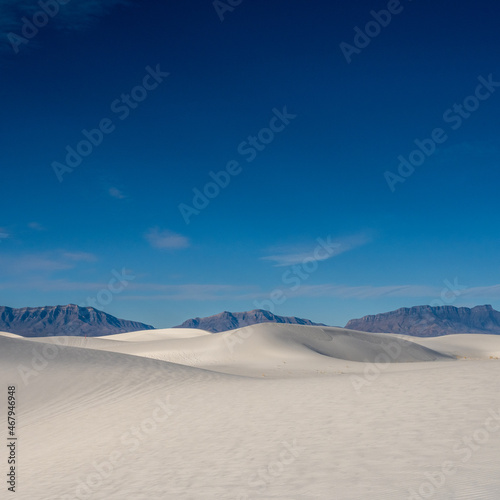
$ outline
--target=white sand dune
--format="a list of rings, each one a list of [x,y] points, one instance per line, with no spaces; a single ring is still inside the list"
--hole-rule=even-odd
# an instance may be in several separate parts
[[[96,338],[101,338],[109,340],[132,341],[144,341],[168,339],[179,339],[210,335],[210,332],[198,329],[184,328],[172,328],[168,329],[144,330],[119,334],[109,335]]]
[[[309,375],[321,372],[334,373],[363,370],[359,363],[387,362],[391,363],[412,362],[423,362],[454,359],[447,355],[402,338],[390,337],[386,335],[360,332],[338,328],[302,326],[267,323],[215,334],[202,331],[196,336],[188,329],[177,332],[177,329],[129,333],[96,338],[68,337],[55,337],[44,339],[30,339],[41,342],[64,342],[68,345],[138,355],[185,365],[199,367],[225,373],[250,376],[280,376],[284,373],[289,374]],[[115,342],[118,337],[123,342]]]
[[[500,337],[484,335],[449,336],[436,339],[416,339],[384,334],[369,334],[334,328],[265,324],[217,334],[172,330],[136,332],[99,338],[63,337],[30,340],[0,333],[0,377],[5,394],[8,385],[17,385],[19,445],[18,488],[13,498],[31,500],[107,499],[113,500],[204,499],[306,499],[345,500],[365,498],[391,500],[427,498],[446,499],[499,499],[500,486],[500,360],[489,359],[500,350]],[[7,427],[2,425],[0,436],[5,443]]]
[[[17,338],[22,339],[25,338],[19,335],[7,332],[1,332],[0,330],[0,335],[3,336],[13,338]]]
[[[500,358],[500,336],[493,335],[473,334],[459,334],[447,336],[412,340],[419,344],[452,356],[480,359],[489,358]]]

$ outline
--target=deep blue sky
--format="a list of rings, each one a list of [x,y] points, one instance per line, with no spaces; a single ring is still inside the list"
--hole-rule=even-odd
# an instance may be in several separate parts
[[[300,316],[339,326],[351,318],[417,304],[492,305],[500,309],[498,193],[500,88],[480,88],[481,101],[469,98],[481,84],[479,78],[500,83],[500,34],[497,24],[499,8],[495,1],[403,1],[398,8],[394,0],[388,6],[400,12],[347,62],[339,44],[354,44],[355,26],[364,31],[373,10],[387,9],[388,2],[245,1],[219,16],[211,0],[68,2],[44,27],[38,2],[0,1],[2,39],[0,93],[2,97],[0,215],[0,304],[15,307],[73,303],[95,306],[112,314],[168,328],[190,317],[269,306],[276,314]],[[111,120],[113,129],[75,169],[58,179],[52,164],[65,162],[66,146],[74,148],[83,140],[82,129],[94,130],[104,118]],[[399,155],[408,159],[417,139],[428,139],[435,128],[442,128],[447,138],[413,173],[389,188],[385,172],[398,173]],[[225,170],[229,161],[239,162],[229,184],[187,223],[178,206],[192,206],[194,189],[205,190],[211,173]],[[153,79],[145,80],[150,91],[136,90],[137,99],[125,120],[115,101],[142,83],[150,67],[170,74],[153,89]],[[13,34],[22,35],[23,22],[34,18],[43,24],[33,38],[12,44]],[[276,119],[274,138],[264,129],[286,109],[292,116],[284,126]],[[459,122],[454,105],[465,101],[472,111]],[[316,251],[319,238],[333,242],[333,254]],[[257,154],[241,143],[261,132]],[[126,287],[108,283],[126,268]],[[449,283],[458,283],[460,290],[450,291]]]

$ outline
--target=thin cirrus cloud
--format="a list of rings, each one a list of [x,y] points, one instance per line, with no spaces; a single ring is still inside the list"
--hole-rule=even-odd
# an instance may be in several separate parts
[[[329,297],[342,298],[365,299],[373,299],[387,297],[412,297],[419,298],[439,296],[441,289],[437,287],[422,285],[396,285],[378,286],[365,285],[357,286],[326,284],[321,285],[304,285],[293,291],[288,292],[290,297]]]
[[[119,189],[115,187],[110,187],[112,188],[109,188],[108,192],[110,196],[116,199],[124,199],[128,197]]]
[[[131,283],[127,290],[132,293],[125,295],[120,299],[127,300],[152,300],[205,301],[220,300],[231,301],[254,300],[269,298],[269,291],[265,291],[254,285],[206,284],[187,284],[169,285],[150,283]],[[429,303],[441,297],[442,287],[423,285],[396,285],[378,286],[367,285],[357,286],[325,284],[321,285],[304,285],[295,290],[283,289],[287,298],[347,298],[359,300],[371,300],[387,298],[407,298],[422,299],[421,303]],[[456,300],[477,297],[485,298],[500,297],[500,284],[482,287],[472,287],[462,291]]]
[[[86,291],[99,290],[106,286],[106,282],[74,282],[63,279],[53,279],[49,280],[45,279],[34,279],[36,280],[25,281],[17,280],[11,283],[0,283],[0,290],[27,290],[31,291],[35,290],[43,292],[79,291],[77,292]]]
[[[62,258],[69,261],[76,262],[94,262],[98,259],[97,258],[94,254],[86,252],[67,252],[65,251],[61,253]]]
[[[153,248],[160,249],[181,249],[189,247],[190,243],[188,238],[184,236],[168,230],[162,230],[157,227],[149,229],[145,235],[145,238]]]
[[[286,293],[290,297],[326,297],[363,299],[374,299],[388,297],[415,298],[420,298],[433,300],[441,298],[444,292],[445,300],[452,298],[452,302],[461,299],[466,299],[470,297],[487,298],[500,297],[500,284],[487,286],[469,287],[457,290],[455,295],[451,289],[440,287],[425,285],[397,285],[377,286],[367,285],[355,286],[327,284],[321,285],[304,285],[293,291]]]
[[[256,286],[235,285],[221,284],[198,284],[194,283],[190,284],[169,285],[146,283],[130,283],[129,291],[135,294],[121,297],[124,300],[164,300],[191,301],[195,300],[199,301],[228,300],[251,300],[257,298],[261,295]]]
[[[475,287],[467,288],[461,291],[460,295],[467,297],[489,297],[493,298],[500,297],[500,284],[488,286],[479,287]]]
[[[187,301],[239,301],[246,300],[250,301],[268,298],[270,293],[255,285],[207,284],[192,283],[186,284],[171,284],[130,282],[127,288],[128,293],[121,295],[119,300],[150,301],[164,300]],[[366,285],[356,286],[328,284],[302,285],[296,290],[283,289],[287,298],[339,298],[361,300],[373,300],[387,298],[409,298],[420,299],[422,304],[431,302],[440,298],[443,291],[442,287],[426,285],[394,285],[378,286]],[[19,280],[9,283],[0,283],[0,290],[4,289],[52,291],[78,291],[93,290],[102,287],[106,283],[72,281],[64,279],[32,279],[34,271],[55,271],[71,269],[76,265],[68,261],[56,260],[47,257],[30,255],[16,261],[7,261],[0,257],[0,266],[6,265],[17,266],[29,272],[29,281]],[[452,298],[455,306],[471,298],[491,299],[500,297],[500,284],[495,285],[471,287],[460,290],[460,294],[453,298],[451,290],[446,292],[446,299]]]
[[[142,283],[130,282],[127,287],[127,293],[120,294],[119,300],[137,301],[168,300],[185,301],[250,300],[263,296],[256,286],[245,286],[222,284],[199,284],[195,283],[187,284],[169,285],[154,283]],[[70,291],[81,291],[98,290],[107,284],[106,283],[73,281],[65,279],[30,279],[29,282],[20,280],[10,283],[0,283],[0,290],[37,290],[45,292]]]
[[[94,262],[98,258],[92,254],[84,252],[50,251],[49,252],[29,253],[18,255],[0,255],[0,267],[2,270],[2,275],[7,275],[24,276],[32,279],[35,275],[49,276],[53,273],[59,271],[64,271],[72,269],[82,262]]]
[[[273,262],[275,267],[280,267],[291,266],[309,261],[320,261],[327,260],[353,249],[371,242],[371,236],[364,234],[360,234],[348,237],[333,239],[329,236],[325,238],[318,238],[315,243],[305,246],[304,244],[275,247],[268,250],[270,254],[261,258],[263,260]]]
[[[40,224],[41,223],[35,222],[30,222],[28,225],[29,228],[34,230],[37,231],[45,231],[45,227]]]

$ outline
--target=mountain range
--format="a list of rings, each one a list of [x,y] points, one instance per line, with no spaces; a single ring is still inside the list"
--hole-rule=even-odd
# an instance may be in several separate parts
[[[295,317],[287,317],[275,315],[269,311],[260,309],[256,309],[248,312],[239,312],[233,313],[226,311],[209,317],[189,319],[175,328],[196,328],[201,329],[215,333],[243,327],[259,323],[264,323],[268,322],[303,325],[318,326],[327,326],[320,323],[315,323],[309,320]]]
[[[401,308],[390,312],[372,315],[350,320],[344,328],[367,332],[395,333],[420,337],[430,337],[461,333],[479,333],[500,335],[500,313],[488,305],[482,305],[471,308],[448,306],[433,307],[424,305],[407,308]],[[152,330],[153,326],[138,322],[120,319],[91,307],[82,307],[72,304],[62,306],[28,307],[17,309],[0,306],[0,331],[13,333],[27,337],[38,337],[59,335],[86,336],[101,336],[140,330]],[[207,317],[190,319],[174,328],[198,328],[214,333],[266,322],[318,326],[327,326],[304,318],[279,316],[265,310],[258,309],[246,312],[225,312]]]
[[[500,312],[493,309],[491,305],[482,305],[471,308],[463,307],[443,306],[433,307],[425,305],[408,308],[402,308],[386,313],[366,316],[362,318],[350,320],[345,327],[350,329],[368,332],[379,332],[403,334],[421,337],[430,337],[461,333],[500,334]]]
[[[13,333],[27,337],[39,337],[60,335],[79,336],[100,336],[141,330],[154,329],[154,327],[143,323],[119,319],[104,312],[91,307],[82,307],[72,304],[62,306],[28,307],[18,309],[0,306],[0,331]]]

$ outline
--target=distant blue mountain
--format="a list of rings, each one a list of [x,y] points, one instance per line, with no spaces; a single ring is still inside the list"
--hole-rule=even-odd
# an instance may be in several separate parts
[[[98,336],[142,330],[155,329],[152,326],[137,322],[120,319],[91,307],[82,307],[72,304],[61,306],[31,307],[17,309],[8,307],[0,306],[0,331],[8,332],[28,337],[40,337],[62,335],[80,336],[78,335]]]
[[[491,305],[482,305],[471,308],[463,307],[443,306],[433,307],[426,305],[400,309],[385,313],[366,316],[362,318],[350,320],[345,328],[368,332],[379,332],[403,334],[421,337],[429,337],[463,333],[500,334],[500,312],[493,309]]]
[[[233,313],[225,311],[219,314],[207,317],[190,319],[175,328],[196,328],[201,329],[215,333],[234,329],[255,324],[268,322],[279,323],[317,326],[327,326],[320,323],[315,323],[309,320],[295,317],[287,317],[279,316],[265,310],[258,309],[247,312],[239,312]]]

